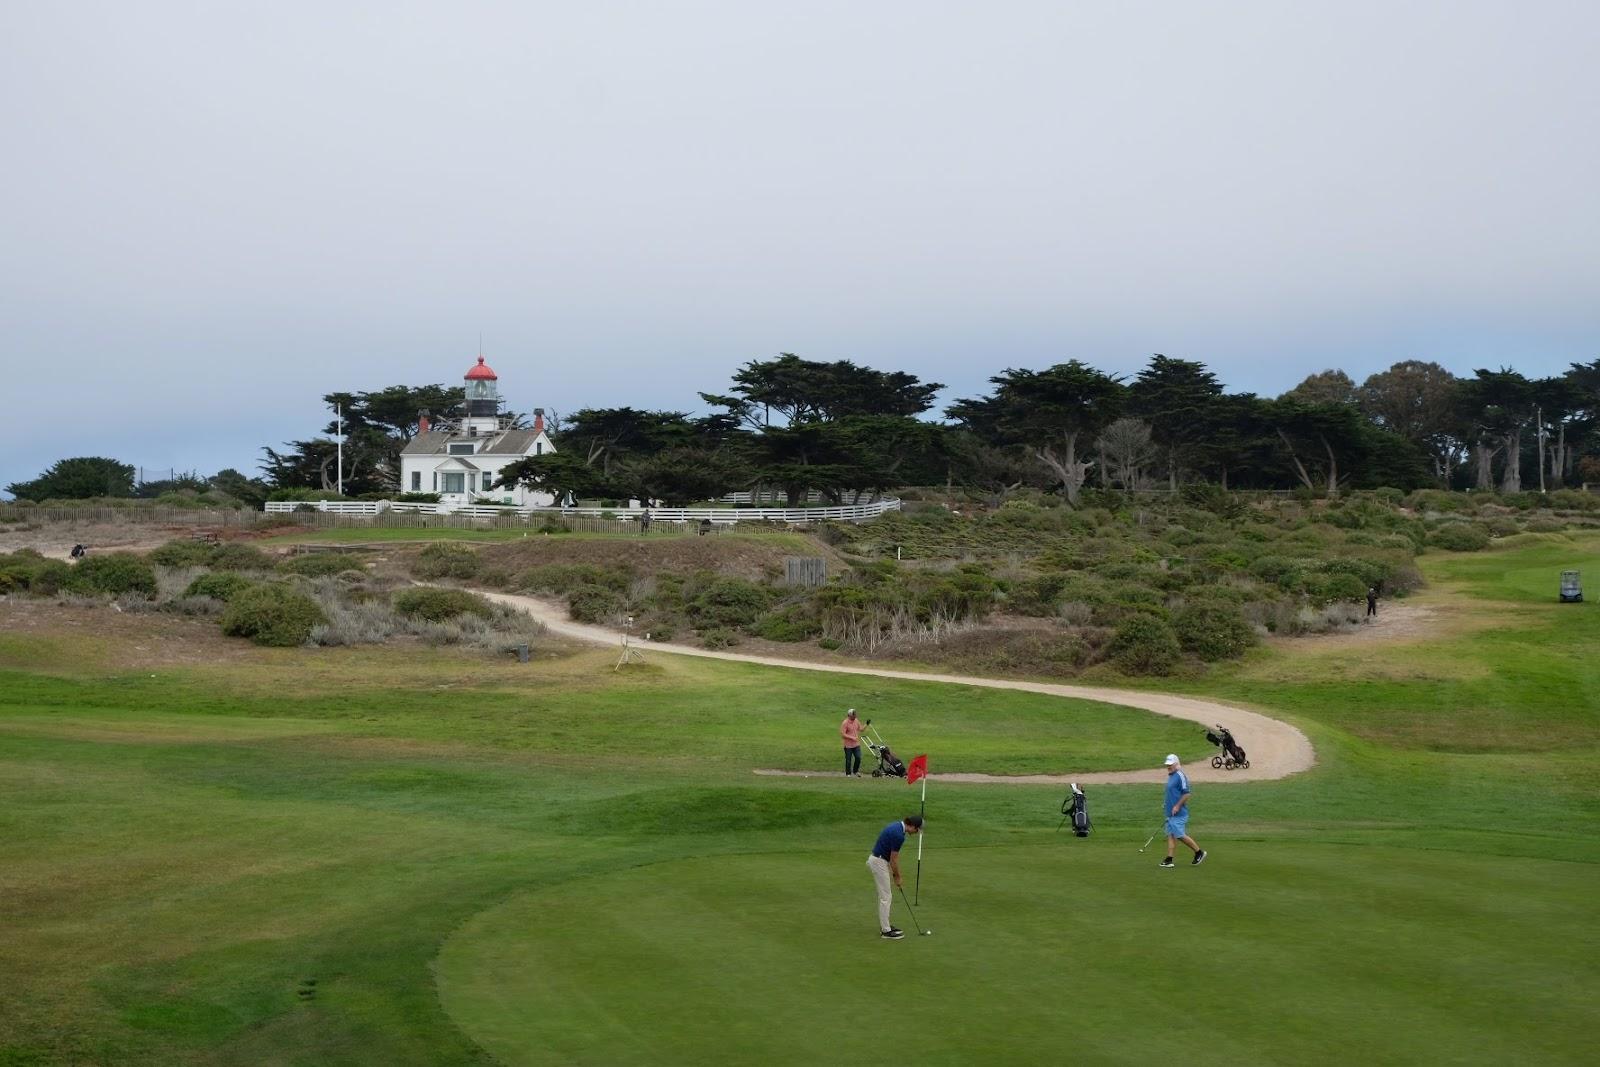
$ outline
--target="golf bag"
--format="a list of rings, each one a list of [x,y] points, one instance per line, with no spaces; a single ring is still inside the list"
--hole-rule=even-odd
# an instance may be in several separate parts
[[[1063,801],[1061,808],[1063,819],[1057,830],[1070,821],[1074,828],[1074,834],[1080,838],[1089,836],[1092,829],[1092,823],[1087,808],[1085,795],[1076,783],[1072,783],[1070,795]]]
[[[871,719],[866,719],[861,737],[877,761],[877,765],[871,773],[872,777],[893,777],[904,778],[906,774],[905,764],[896,756],[875,730],[871,729]]]
[[[1207,740],[1221,749],[1222,753],[1212,758],[1211,762],[1212,768],[1232,770],[1236,768],[1247,769],[1249,764],[1245,750],[1237,743],[1229,731],[1219,724],[1215,732],[1207,730],[1206,735]]]

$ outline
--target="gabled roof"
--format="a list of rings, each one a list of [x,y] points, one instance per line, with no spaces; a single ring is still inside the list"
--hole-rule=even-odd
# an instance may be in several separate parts
[[[402,454],[407,456],[448,454],[448,445],[452,443],[488,443],[478,452],[502,455],[525,455],[531,453],[535,442],[542,435],[531,429],[514,429],[492,434],[482,434],[476,437],[466,437],[442,431],[431,431],[415,435],[402,449]]]

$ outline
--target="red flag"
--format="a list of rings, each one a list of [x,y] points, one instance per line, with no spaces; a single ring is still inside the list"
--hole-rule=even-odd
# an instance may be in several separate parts
[[[909,785],[927,776],[927,757],[925,753],[914,757],[908,766],[906,779]]]

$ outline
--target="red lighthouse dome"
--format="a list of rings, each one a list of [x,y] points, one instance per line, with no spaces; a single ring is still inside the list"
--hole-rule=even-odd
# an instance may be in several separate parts
[[[486,365],[484,357],[480,354],[477,358],[477,364],[468,371],[464,377],[466,381],[489,380],[497,380],[497,375],[491,368]]]

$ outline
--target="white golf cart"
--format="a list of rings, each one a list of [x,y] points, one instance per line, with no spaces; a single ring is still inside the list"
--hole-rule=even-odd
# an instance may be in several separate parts
[[[1578,603],[1583,601],[1583,597],[1580,578],[1580,572],[1576,570],[1570,570],[1561,572],[1560,587],[1560,603]]]

